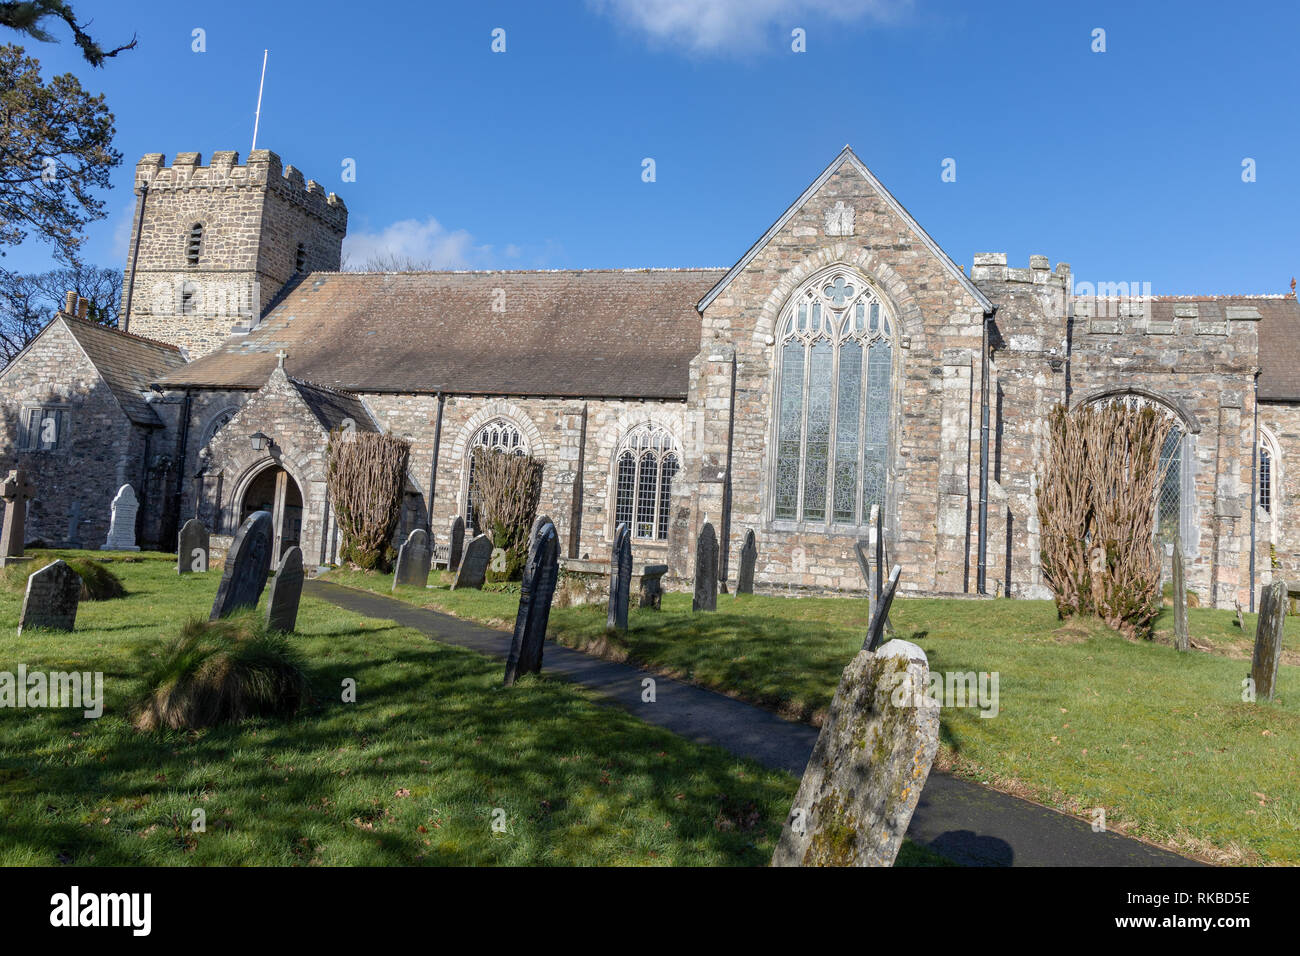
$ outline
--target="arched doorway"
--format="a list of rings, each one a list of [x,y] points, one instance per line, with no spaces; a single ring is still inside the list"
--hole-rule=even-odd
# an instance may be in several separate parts
[[[273,523],[273,543],[272,558],[274,565],[278,565],[284,551],[301,543],[303,508],[303,497],[297,483],[283,467],[271,466],[258,473],[247,485],[240,503],[239,525],[256,511],[265,511],[271,514]]]

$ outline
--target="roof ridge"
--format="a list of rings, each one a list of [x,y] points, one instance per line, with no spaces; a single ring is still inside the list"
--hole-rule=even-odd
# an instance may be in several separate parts
[[[131,339],[179,353],[181,349],[175,345],[126,331],[113,326],[109,326],[102,323],[94,322],[60,311],[56,315],[63,319],[83,326],[116,334]]]
[[[375,275],[516,275],[581,274],[604,273],[608,274],[653,273],[726,272],[727,266],[703,266],[699,267],[634,267],[547,269],[440,269],[418,270],[317,270],[307,274],[304,278],[314,275],[370,276]]]
[[[326,385],[295,377],[286,375],[290,382],[297,386],[303,386],[325,392],[351,398],[360,398],[359,393],[347,389]]]

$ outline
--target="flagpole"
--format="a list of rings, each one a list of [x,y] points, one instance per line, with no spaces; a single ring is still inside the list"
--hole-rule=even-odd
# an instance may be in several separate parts
[[[264,49],[264,56],[261,74],[261,78],[259,82],[259,90],[253,135],[252,150],[256,150],[256,144],[260,115],[267,60],[268,51]]]

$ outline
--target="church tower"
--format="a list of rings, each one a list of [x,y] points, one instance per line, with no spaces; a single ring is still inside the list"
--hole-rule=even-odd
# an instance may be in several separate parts
[[[242,166],[235,151],[216,151],[204,167],[199,153],[179,153],[168,167],[162,154],[146,154],[137,165],[135,183],[137,201],[124,280],[122,326],[126,331],[179,346],[191,360],[215,350],[226,337],[255,327],[268,303],[289,283],[312,271],[339,271],[348,213],[343,201],[291,166],[282,167],[280,157],[268,150],[254,150]]]

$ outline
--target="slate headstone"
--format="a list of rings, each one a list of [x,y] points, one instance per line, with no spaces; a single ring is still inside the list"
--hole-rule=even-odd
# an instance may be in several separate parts
[[[914,644],[894,639],[875,651],[861,650],[845,670],[821,730],[772,859],[772,866],[892,866],[938,750],[940,717],[938,704],[925,694],[929,677],[927,655]]]
[[[873,605],[867,636],[864,642],[864,649],[875,651],[883,642],[883,638],[888,625],[889,613],[897,588],[901,572],[901,567],[895,566],[885,587],[880,600]]]
[[[1174,614],[1174,641],[1176,649],[1181,652],[1190,650],[1190,641],[1187,614],[1188,612],[1183,551],[1180,535],[1175,534],[1172,562],[1172,595]]]
[[[651,608],[657,610],[661,609],[662,589],[662,578],[669,569],[667,564],[657,564],[644,566],[640,582],[640,598],[639,607],[644,608]]]
[[[269,629],[290,633],[294,633],[304,579],[302,552],[297,546],[287,549],[271,583],[268,596],[267,623]]]
[[[1261,601],[1251,671],[1257,700],[1271,700],[1274,696],[1283,646],[1283,632],[1288,594],[1285,582],[1277,580],[1264,589]]]
[[[464,547],[465,523],[463,516],[458,515],[452,519],[449,536],[448,571],[454,574],[459,568]]]
[[[79,500],[73,502],[69,510],[67,535],[68,547],[80,550],[82,543],[80,538],[81,504]]]
[[[541,672],[543,648],[548,620],[558,574],[558,535],[553,524],[547,522],[533,537],[523,575],[520,601],[504,678],[504,686],[511,686],[520,674]]]
[[[393,591],[400,585],[416,586],[423,588],[427,585],[432,557],[432,549],[429,535],[423,528],[416,528],[410,532],[406,540],[400,547],[396,563],[392,587]]]
[[[62,560],[56,560],[30,575],[28,579],[17,633],[22,634],[24,628],[44,628],[53,630],[70,631],[74,629],[82,583],[80,576]]]
[[[737,597],[741,594],[753,594],[756,561],[758,553],[755,531],[751,528],[746,533],[740,555],[736,593]]]
[[[266,585],[271,562],[272,540],[272,518],[270,512],[258,511],[249,516],[239,528],[227,553],[222,577],[209,619],[219,620],[242,608],[255,608]]]
[[[194,573],[203,573],[209,570],[210,550],[210,535],[203,523],[196,518],[190,518],[182,527],[178,535],[178,549],[177,568],[179,574]]]
[[[697,541],[695,570],[694,593],[692,611],[716,611],[717,593],[718,544],[715,532],[711,523],[705,522]]]
[[[138,502],[133,488],[129,483],[121,486],[111,504],[111,515],[109,532],[105,543],[101,546],[101,550],[127,550],[136,551],[140,550],[136,543],[135,533],[138,508]]]
[[[873,580],[868,553],[870,546],[870,541],[860,539],[854,543],[854,549],[865,584],[869,589],[873,587]]]
[[[492,540],[487,534],[481,534],[471,539],[465,547],[457,574],[452,586],[453,590],[465,588],[482,589],[493,549]]]
[[[2,528],[0,532],[0,568],[10,563],[20,563],[31,559],[24,556],[26,512],[28,502],[35,493],[35,488],[27,478],[23,469],[10,470],[7,478],[0,486],[0,495],[6,504]]]
[[[611,556],[610,586],[607,613],[607,630],[627,631],[632,570],[631,534],[629,525],[624,522],[617,525]]]

